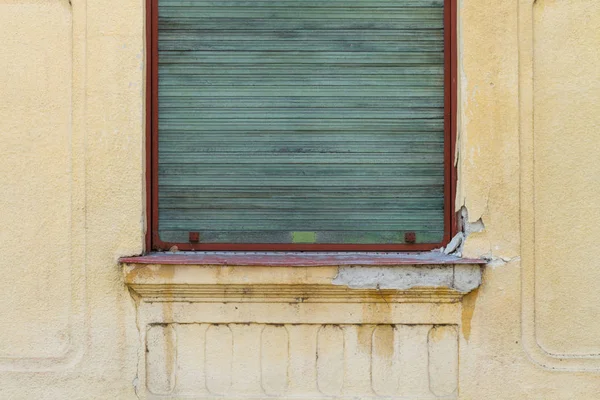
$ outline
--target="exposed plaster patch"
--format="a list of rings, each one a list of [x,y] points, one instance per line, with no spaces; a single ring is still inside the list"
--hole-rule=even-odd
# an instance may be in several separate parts
[[[477,265],[460,265],[456,264],[458,265],[454,265],[453,272],[454,273],[453,280],[453,288],[460,292],[467,293],[477,288],[481,285],[482,281],[482,275],[481,266]]]
[[[465,242],[468,236],[473,233],[483,232],[485,230],[485,226],[481,217],[474,222],[469,222],[468,213],[467,208],[463,205],[459,211],[459,227],[460,231],[453,237],[446,247],[442,248],[441,251],[445,254],[461,257]]]
[[[337,276],[332,280],[332,284],[345,286],[357,289],[388,289],[405,290],[420,287],[449,288],[465,293],[469,292],[481,285],[481,270],[479,265],[465,265],[425,266],[393,266],[389,267],[347,266],[339,267]]]
[[[398,267],[375,267],[347,266],[349,267],[339,267],[337,276],[333,279],[332,283],[336,285],[344,285],[351,288],[372,289],[393,289],[404,290],[419,286],[424,287],[450,286],[452,284],[453,272],[452,268],[447,268],[435,266],[431,267],[418,267],[414,266]]]
[[[497,267],[502,266],[511,262],[516,261],[520,261],[521,257],[520,256],[510,257],[505,257],[493,256],[490,252],[489,254],[483,255],[480,257],[488,261],[486,265],[488,267],[494,268]]]
[[[463,232],[458,232],[451,240],[445,248],[444,246],[441,250],[444,254],[451,255],[455,255],[461,258],[462,254],[463,245],[466,238]]]

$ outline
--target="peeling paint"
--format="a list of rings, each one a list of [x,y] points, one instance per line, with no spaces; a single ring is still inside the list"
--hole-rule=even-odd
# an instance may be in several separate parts
[[[481,217],[474,222],[469,222],[468,211],[464,204],[459,211],[459,226],[460,230],[451,240],[446,247],[442,248],[441,250],[444,254],[462,257],[462,254],[465,242],[469,234],[482,232],[485,230],[485,226]]]
[[[482,258],[488,261],[488,262],[485,267],[489,267],[493,268],[506,265],[507,264],[514,261],[520,261],[521,257],[520,256],[512,257],[504,257],[494,256],[490,253],[491,254],[482,255],[481,259]]]

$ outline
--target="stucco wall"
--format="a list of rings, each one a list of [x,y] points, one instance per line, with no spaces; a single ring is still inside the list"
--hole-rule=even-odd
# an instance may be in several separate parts
[[[405,380],[399,394],[467,399],[597,399],[600,392],[600,270],[597,266],[596,244],[600,239],[600,134],[600,68],[600,3],[595,0],[524,0],[496,1],[464,0],[459,4],[460,82],[458,167],[459,171],[458,205],[466,207],[469,222],[481,221],[485,228],[468,236],[464,252],[466,256],[488,258],[481,287],[458,301],[453,294],[421,293],[385,298],[367,297],[344,302],[295,304],[273,289],[282,302],[214,303],[219,294],[197,294],[191,304],[145,301],[126,287],[118,257],[142,253],[144,232],[144,65],[144,5],[142,1],[10,0],[0,3],[0,134],[0,238],[3,245],[0,320],[0,399],[131,399],[179,390],[173,379],[191,395],[208,397],[228,386],[225,374],[200,389],[194,376],[203,376],[204,368],[219,371],[225,361],[214,355],[193,353],[211,343],[243,366],[230,395],[251,394],[257,379],[266,394],[277,394],[282,377],[267,367],[283,356],[276,353],[260,353],[261,374],[252,375],[254,356],[231,343],[293,343],[293,335],[317,335],[284,355],[299,376],[316,351],[333,364],[316,364],[315,387],[333,395],[359,393],[370,379],[373,394],[395,393],[379,369],[398,371],[377,351],[378,345],[391,339],[408,350],[414,379]],[[254,269],[247,274],[225,269],[177,273],[147,279],[185,279],[232,285],[249,279],[265,285],[297,284],[313,290],[334,280],[336,271],[324,267],[292,272],[283,270]],[[288,376],[296,394],[313,393]],[[374,368],[370,378],[360,374],[364,362]],[[336,376],[335,362],[344,366],[345,376]],[[283,334],[281,323],[297,324]],[[348,347],[339,349],[340,337]]]

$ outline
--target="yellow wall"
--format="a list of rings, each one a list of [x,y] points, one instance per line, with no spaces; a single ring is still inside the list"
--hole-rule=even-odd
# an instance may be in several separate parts
[[[185,268],[166,269],[159,266],[143,269],[118,264],[118,257],[142,253],[145,221],[144,156],[145,84],[144,2],[140,0],[6,0],[0,3],[0,240],[2,244],[0,298],[0,399],[122,399],[183,393],[204,398],[224,390],[230,397],[255,393],[257,378],[264,393],[280,393],[282,380],[297,393],[311,394],[301,378],[315,350],[331,362],[315,365],[318,392],[352,396],[367,384],[360,363],[371,363],[373,394],[396,393],[379,369],[392,371],[393,380],[403,379],[404,394],[469,399],[596,399],[600,397],[600,279],[596,245],[600,240],[600,27],[600,3],[596,0],[462,0],[459,6],[460,82],[458,166],[459,172],[458,205],[466,208],[470,223],[481,219],[486,228],[467,237],[465,256],[489,258],[480,288],[462,297],[449,292],[411,292],[378,300],[376,291],[363,299],[344,292],[339,303],[288,301],[277,287],[288,284],[304,285],[308,298],[339,292],[332,285],[337,271],[331,267],[301,269]],[[171,288],[170,296],[183,296],[178,285],[240,285],[254,282],[280,300],[269,302],[238,300],[215,302],[222,294],[194,292],[190,303],[149,302],[143,284],[162,283]],[[403,369],[376,350],[389,339],[406,347],[413,379],[393,375]],[[196,377],[222,369],[227,357],[243,366],[232,379],[219,375],[200,388]],[[281,354],[267,351],[279,343],[292,343],[293,336],[318,338]],[[262,375],[253,375],[253,357],[239,343],[261,347]],[[291,361],[285,376],[273,368],[283,357]],[[282,331],[277,323],[297,323],[299,327]],[[124,280],[141,285],[131,294]],[[351,349],[355,358],[339,359]],[[361,357],[368,345],[371,356]],[[346,347],[338,348],[342,336]]]

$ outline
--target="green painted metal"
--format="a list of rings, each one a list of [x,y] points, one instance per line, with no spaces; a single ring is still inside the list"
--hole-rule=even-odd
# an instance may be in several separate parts
[[[189,231],[200,232],[201,243],[328,243],[373,244],[404,243],[404,232],[415,231],[418,243],[437,243],[442,241],[444,222],[444,70],[443,0],[159,0],[159,126],[159,236],[164,242],[187,242]]]

